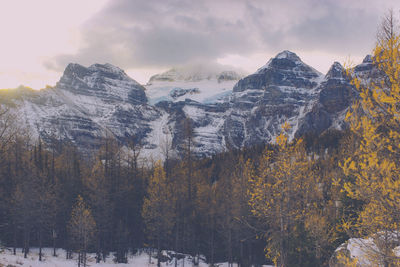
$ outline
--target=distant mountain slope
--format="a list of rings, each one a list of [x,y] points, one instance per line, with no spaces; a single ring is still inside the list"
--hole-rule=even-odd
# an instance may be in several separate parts
[[[281,125],[287,120],[292,126],[291,132],[294,134],[298,129],[300,120],[304,117],[313,104],[319,93],[318,87],[323,78],[323,75],[311,67],[302,62],[297,55],[289,51],[283,51],[256,72],[242,79],[234,86],[231,101],[232,107],[225,123],[225,134],[228,144],[233,147],[238,148],[264,142],[272,142],[281,130]]]
[[[184,120],[190,120],[193,130],[195,146],[194,153],[198,156],[208,156],[232,148],[236,148],[274,141],[284,122],[288,121],[292,127],[290,134],[291,138],[309,133],[319,134],[330,128],[343,129],[346,125],[343,120],[346,112],[357,94],[343,73],[343,67],[336,61],[325,76],[306,64],[293,52],[283,51],[269,61],[255,73],[242,78],[240,74],[230,70],[184,69],[175,69],[153,76],[147,85],[143,86],[127,76],[123,70],[109,64],[95,64],[89,67],[85,67],[78,64],[69,64],[60,80],[54,88],[48,88],[38,91],[22,88],[7,91],[0,94],[1,103],[10,107],[22,124],[26,126],[34,137],[41,136],[43,140],[48,141],[53,138],[72,141],[79,149],[89,152],[98,147],[100,137],[113,136],[123,143],[133,138],[143,146],[142,156],[162,159],[162,150],[166,139],[171,140],[172,149],[178,154],[182,153],[185,131]],[[366,57],[362,64],[355,67],[355,74],[366,81],[379,75],[374,68],[370,57]]]
[[[92,150],[99,146],[99,137],[114,136],[123,141],[133,137],[142,140],[151,130],[149,122],[158,118],[162,115],[157,109],[147,104],[144,87],[129,77],[120,69],[109,64],[102,65],[96,64],[87,68],[77,64],[69,64],[60,80],[54,88],[48,88],[37,91],[22,88],[16,89],[16,93],[11,99],[13,106],[13,110],[30,131],[34,137],[40,136],[46,141],[54,138],[68,140],[74,143],[82,150]]]
[[[174,102],[183,101],[186,99],[190,99],[205,104],[215,103],[223,101],[227,96],[231,94],[233,87],[239,79],[244,76],[232,70],[208,69],[206,66],[198,65],[196,66],[189,66],[188,69],[182,68],[174,68],[163,73],[152,76],[146,86],[146,94],[151,104],[155,104],[162,101],[170,101]]]

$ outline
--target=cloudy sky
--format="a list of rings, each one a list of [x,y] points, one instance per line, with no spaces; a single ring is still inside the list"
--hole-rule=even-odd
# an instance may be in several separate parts
[[[395,0],[229,0],[50,0],[0,0],[0,88],[16,87],[22,84],[37,89],[56,83],[68,63],[73,62],[88,66],[94,63],[110,63],[122,68],[133,78],[144,84],[151,75],[168,69],[173,66],[180,66],[193,63],[230,65],[250,73],[266,63],[268,59],[283,50],[290,50],[296,53],[306,62],[322,72],[326,72],[333,61],[344,62],[350,60],[356,64],[373,49],[377,26],[382,16],[388,8],[393,8],[396,15],[400,16],[400,1]]]

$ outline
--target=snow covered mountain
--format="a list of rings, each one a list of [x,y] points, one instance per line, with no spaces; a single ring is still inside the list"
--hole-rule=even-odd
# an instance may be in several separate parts
[[[283,51],[261,68],[257,72],[242,79],[235,85],[231,99],[231,108],[225,124],[225,133],[229,145],[238,148],[264,142],[273,142],[275,137],[280,133],[282,124],[286,121],[292,126],[291,131],[294,134],[299,127],[300,121],[310,109],[318,95],[318,87],[323,78],[323,75],[311,67],[302,62],[297,55],[289,51]]]
[[[323,75],[303,62],[296,54],[289,51],[283,51],[273,58],[255,73],[243,78],[235,72],[221,70],[217,72],[204,69],[175,69],[153,76],[145,87],[141,85],[126,75],[124,71],[109,64],[95,64],[87,68],[77,64],[69,64],[60,80],[54,88],[48,88],[36,91],[25,88],[14,89],[0,95],[1,103],[7,104],[34,136],[40,136],[46,141],[54,138],[71,141],[84,151],[91,151],[99,146],[99,138],[109,136],[113,136],[123,143],[133,138],[143,145],[142,156],[157,158],[162,158],[163,146],[170,141],[173,150],[179,154],[182,150],[185,128],[184,122],[190,120],[193,130],[195,146],[193,151],[199,156],[208,156],[232,148],[236,148],[274,141],[284,121],[288,121],[292,127],[290,137],[299,136],[310,132],[318,134],[330,128],[342,129],[345,125],[343,117],[357,94],[343,73],[343,67],[336,61],[327,74]],[[376,75],[370,57],[366,57],[362,64],[355,67],[355,75],[367,79]]]
[[[171,102],[185,101],[185,99],[190,99],[204,104],[208,104],[225,101],[226,96],[230,95],[233,87],[239,79],[244,76],[233,70],[224,70],[212,68],[210,69],[203,65],[196,65],[194,66],[189,66],[186,68],[174,68],[163,73],[152,76],[149,81],[146,87],[146,94],[151,104],[155,104],[162,101],[173,101]]]
[[[149,123],[162,115],[156,108],[147,104],[147,99],[144,92],[145,88],[129,77],[120,69],[109,64],[102,65],[96,64],[86,68],[77,64],[69,64],[60,80],[54,88],[48,88],[37,91],[24,88],[15,89],[16,93],[10,96],[14,113],[36,138],[40,135],[43,140],[59,139],[68,140],[76,144],[80,149],[89,151],[98,147],[99,137],[114,136],[122,141],[134,137],[140,140],[144,138],[151,130]]]

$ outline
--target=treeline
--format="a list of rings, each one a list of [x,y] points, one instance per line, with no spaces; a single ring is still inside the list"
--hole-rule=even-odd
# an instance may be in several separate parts
[[[68,251],[67,258],[74,252],[78,252],[81,258],[86,251],[96,252],[98,261],[112,256],[116,262],[126,262],[128,253],[144,247],[173,250],[177,252],[193,255],[197,263],[200,255],[205,255],[210,262],[222,261],[241,262],[245,265],[261,263],[265,261],[263,251],[264,244],[256,238],[257,233],[240,220],[250,215],[246,195],[246,188],[243,174],[245,163],[242,153],[227,153],[211,159],[198,160],[192,155],[191,146],[186,144],[185,156],[179,160],[170,158],[162,163],[149,160],[140,160],[140,146],[132,142],[122,145],[112,138],[102,140],[101,147],[94,156],[83,156],[72,144],[56,141],[44,143],[41,139],[33,139],[22,135],[11,126],[3,124],[3,128],[9,135],[2,138],[0,169],[0,240],[5,245],[16,249],[22,247],[26,258],[30,247],[62,247]],[[8,113],[4,113],[1,121],[7,120]]]
[[[55,140],[47,143],[18,134],[9,128],[10,136],[2,138],[0,188],[1,192],[0,207],[0,240],[7,246],[22,249],[26,257],[30,247],[62,247],[68,251],[67,258],[76,251],[84,263],[86,251],[96,252],[98,262],[112,256],[119,263],[127,262],[128,253],[144,247],[154,248],[159,252],[163,249],[176,251],[175,261],[179,260],[183,253],[193,255],[194,264],[198,263],[200,254],[211,264],[222,261],[235,262],[243,266],[268,262],[265,258],[266,252],[271,260],[276,260],[278,254],[287,264],[299,266],[326,265],[332,252],[347,237],[336,230],[346,205],[333,181],[341,170],[337,165],[344,133],[330,132],[320,137],[307,137],[308,142],[289,144],[282,133],[282,141],[275,145],[228,152],[204,159],[196,159],[192,152],[195,141],[191,133],[182,141],[183,155],[180,159],[168,157],[164,162],[139,159],[141,147],[133,142],[127,142],[123,145],[111,138],[102,140],[101,147],[94,156],[84,156],[72,145]],[[162,261],[160,253],[157,258]]]

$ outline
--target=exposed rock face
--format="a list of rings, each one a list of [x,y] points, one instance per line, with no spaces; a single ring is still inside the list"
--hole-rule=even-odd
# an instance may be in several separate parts
[[[178,98],[186,95],[199,94],[200,92],[198,88],[188,88],[190,89],[174,88],[169,94],[169,96],[173,98],[173,99],[177,99]]]
[[[351,103],[352,99],[352,86],[349,84],[347,79],[343,76],[344,69],[339,63],[335,62],[330,69],[321,85],[321,90],[319,94],[319,101],[328,113],[336,113],[341,111],[348,107]]]
[[[312,102],[317,96],[319,82],[323,76],[319,72],[302,62],[296,54],[288,51],[284,51],[279,54],[268,62],[264,67],[260,68],[257,72],[242,79],[235,86],[231,98],[231,108],[225,124],[224,133],[228,147],[238,148],[255,144],[274,141],[275,136],[281,131],[281,125],[287,120],[292,126],[292,133],[296,132],[301,118],[303,118]]]
[[[222,130],[226,118],[226,111],[230,108],[226,103],[214,104],[202,104],[198,102],[187,99],[186,101],[174,102],[169,102],[165,101],[157,104],[157,107],[161,109],[169,115],[168,127],[169,131],[173,133],[172,140],[172,147],[176,149],[177,153],[181,155],[185,145],[184,141],[186,137],[185,120],[189,120],[190,124],[193,129],[193,151],[196,156],[210,156],[216,153],[224,151],[226,147]]]
[[[344,74],[344,68],[337,62],[335,62],[330,69],[317,89],[319,93],[314,105],[310,112],[309,111],[301,121],[301,125],[296,133],[297,137],[307,133],[319,134],[330,127],[333,127],[338,129],[342,129],[346,127],[344,120],[344,117],[347,110],[352,103],[357,93]]]
[[[235,92],[239,92],[250,89],[260,90],[261,89],[268,89],[265,87],[276,86],[285,86],[302,89],[313,89],[317,84],[317,80],[322,74],[304,63],[300,59],[296,54],[289,51],[283,51],[274,58],[269,61],[264,67],[260,68],[257,72],[242,79],[236,84],[233,91]]]
[[[32,91],[22,90],[19,97],[13,100],[17,110],[15,111],[30,130],[36,137],[40,135],[45,141],[53,138],[68,140],[76,144],[78,148],[87,151],[93,150],[99,146],[99,137],[113,136],[122,141],[134,137],[141,141],[151,130],[149,122],[161,116],[160,111],[146,104],[147,101],[143,86],[127,76],[122,70],[109,64],[102,65],[96,64],[86,68],[77,64],[69,64],[60,80],[54,88],[49,88],[38,91]]]
[[[78,64],[69,64],[66,68],[63,75],[58,83],[57,82],[56,88],[70,92],[76,95],[92,96],[109,102],[129,102],[133,104],[143,104],[148,101],[144,92],[145,88],[125,74],[123,70],[110,64],[97,64],[91,65],[88,69]]]
[[[143,155],[158,158],[161,154],[162,140],[168,138],[172,140],[172,147],[179,155],[182,151],[185,133],[184,120],[190,120],[193,127],[194,143],[194,151],[197,156],[208,156],[232,148],[238,148],[268,142],[273,142],[281,130],[281,125],[286,121],[291,125],[290,138],[308,133],[319,134],[330,128],[342,129],[346,127],[344,116],[357,94],[343,73],[343,67],[336,61],[325,76],[306,64],[295,54],[289,51],[283,51],[256,72],[239,80],[240,75],[232,71],[221,71],[212,74],[203,70],[198,73],[186,72],[175,69],[152,77],[146,88],[127,76],[123,70],[109,64],[95,64],[87,68],[77,64],[69,64],[60,80],[55,87],[36,91],[24,89],[17,89],[8,102],[21,120],[35,136],[41,135],[44,140],[53,138],[70,140],[83,150],[90,151],[98,146],[99,138],[112,135],[122,142],[130,138],[134,138],[143,144]],[[371,57],[366,57],[363,62],[354,69],[355,75],[366,81],[379,78],[379,72],[374,68]]]

